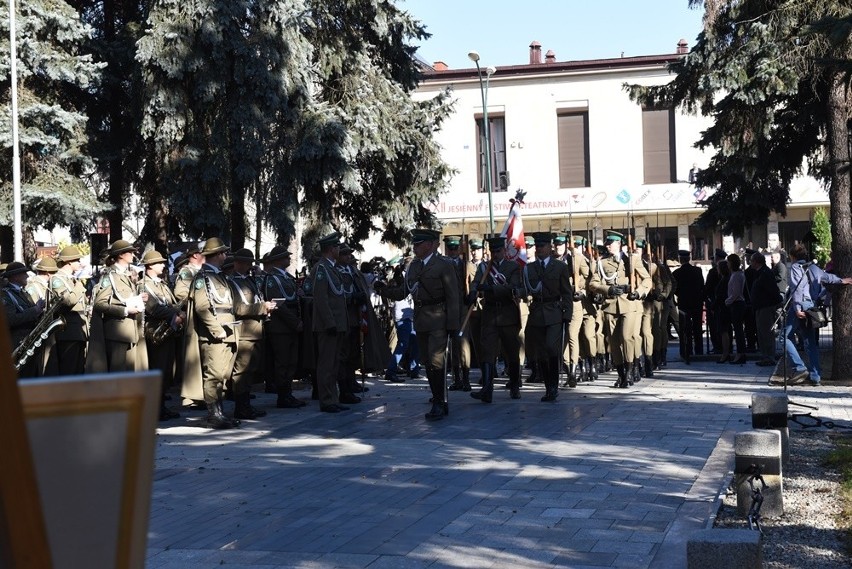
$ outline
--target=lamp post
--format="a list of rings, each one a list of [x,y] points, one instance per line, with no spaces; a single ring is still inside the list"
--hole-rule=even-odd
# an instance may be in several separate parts
[[[492,177],[491,156],[490,133],[490,126],[488,122],[487,97],[489,78],[497,70],[492,66],[486,67],[485,80],[483,83],[482,71],[479,64],[480,57],[477,51],[472,51],[467,55],[475,64],[477,69],[481,94],[483,111],[483,124],[485,143],[486,173],[486,189],[488,196],[489,218],[489,232],[492,236],[494,232],[493,205],[492,196]]]

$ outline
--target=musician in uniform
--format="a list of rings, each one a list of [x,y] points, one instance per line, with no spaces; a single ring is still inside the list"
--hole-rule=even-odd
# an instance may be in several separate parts
[[[242,248],[229,257],[232,267],[228,280],[233,289],[234,313],[240,324],[237,352],[231,375],[233,395],[235,403],[234,418],[252,420],[265,416],[267,412],[250,405],[251,385],[258,382],[259,373],[264,369],[263,355],[264,337],[263,330],[264,322],[277,308],[277,303],[265,301],[252,272],[254,264],[254,254],[248,249]]]
[[[35,275],[29,278],[25,289],[34,302],[46,298],[50,283],[50,278],[58,269],[55,259],[51,257],[43,257],[34,262],[31,268]]]
[[[295,278],[286,270],[291,262],[291,255],[285,246],[277,245],[262,258],[266,272],[263,279],[263,287],[265,298],[269,301],[277,303],[277,309],[271,312],[264,325],[268,345],[270,349],[268,357],[271,368],[272,378],[277,394],[276,407],[292,409],[306,407],[306,403],[294,397],[292,383],[297,371],[301,341],[304,331],[304,324],[298,288]]]
[[[149,250],[143,256],[141,261],[145,269],[142,282],[142,292],[148,295],[145,304],[145,336],[149,368],[160,370],[162,375],[161,404],[158,418],[162,421],[180,417],[179,413],[167,407],[165,403],[167,392],[174,380],[176,365],[176,352],[178,331],[182,330],[186,320],[186,315],[178,304],[167,282],[162,279],[167,260],[156,250]]]
[[[571,319],[573,311],[573,290],[571,286],[571,269],[568,265],[552,256],[552,234],[548,232],[538,232],[533,235],[535,242],[535,259],[523,268],[523,282],[527,293],[532,299],[525,333],[528,353],[532,351],[532,359],[536,364],[545,386],[545,395],[540,399],[545,402],[555,401],[558,395],[559,372],[563,350],[563,325]]]
[[[637,319],[641,318],[643,307],[641,300],[651,289],[651,278],[638,256],[629,254],[622,254],[623,235],[614,231],[609,231],[606,236],[606,244],[607,254],[598,261],[596,269],[593,273],[589,286],[592,291],[606,296],[603,308],[605,326],[609,333],[611,356],[618,373],[618,379],[613,387],[626,388],[630,385],[633,374],[633,355],[636,351],[634,333]]]
[[[126,240],[116,240],[108,250],[107,270],[102,277],[95,293],[93,318],[101,318],[105,355],[106,370],[112,372],[142,370],[147,369],[147,353],[137,349],[141,339],[139,323],[136,316],[144,312],[148,295],[139,291],[130,267],[137,249]],[[91,346],[92,351],[98,347]]]
[[[395,300],[400,300],[411,294],[414,301],[414,324],[421,358],[425,364],[427,377],[432,395],[432,408],[425,416],[426,420],[438,420],[449,414],[446,393],[446,353],[450,337],[457,335],[461,320],[461,299],[459,295],[458,275],[452,263],[437,253],[440,232],[428,229],[413,229],[411,233],[412,246],[415,257],[406,270],[401,286],[385,287],[379,280],[373,285],[376,292],[385,297]]]
[[[82,255],[77,247],[70,245],[60,250],[58,256],[58,269],[50,281],[50,288],[63,307],[61,314],[65,319],[65,327],[55,333],[56,346],[50,358],[47,368],[61,375],[74,375],[81,374],[85,371],[87,342],[89,337],[88,310],[86,298],[86,286],[74,276],[80,269]]]
[[[316,378],[321,412],[336,413],[350,408],[340,403],[337,380],[345,351],[346,336],[349,330],[347,305],[340,273],[334,268],[339,258],[340,244],[340,233],[334,232],[318,240],[321,258],[314,268],[312,274],[313,308],[313,328],[317,341],[317,355]]]
[[[466,328],[461,335],[457,335],[451,338],[451,364],[453,376],[453,381],[449,388],[452,392],[458,390],[467,392],[471,391],[469,379],[470,359],[470,337],[469,328]],[[468,262],[460,255],[461,237],[456,235],[446,235],[443,240],[444,244],[445,258],[451,263],[456,274],[460,298],[464,298],[467,293],[467,282]],[[459,318],[465,317],[463,311]],[[460,321],[457,327],[461,325]]]
[[[24,289],[28,277],[27,268],[23,263],[13,262],[8,264],[3,274],[7,282],[2,289],[2,299],[6,314],[6,320],[10,333],[10,343],[13,349],[17,348],[38,325],[44,312],[45,300],[34,301]],[[18,377],[22,378],[38,376],[40,372],[39,367],[40,359],[34,354],[27,359],[25,364],[18,369]]]
[[[471,293],[482,297],[481,325],[480,330],[482,350],[481,354],[482,387],[480,391],[471,393],[472,397],[486,403],[492,403],[493,385],[498,349],[501,345],[508,372],[511,399],[520,399],[520,372],[519,347],[520,314],[516,297],[517,291],[522,287],[520,266],[517,262],[505,259],[506,237],[493,237],[488,240],[490,255],[490,260],[479,264]]]
[[[180,374],[182,379],[181,384],[181,396],[190,403],[190,408],[208,408],[204,402],[203,387],[199,338],[194,320],[195,311],[192,306],[194,298],[193,291],[200,275],[200,270],[204,263],[204,257],[201,253],[199,245],[194,243],[185,252],[176,264],[177,273],[174,286],[174,295],[178,303],[184,306],[187,319],[184,329],[183,340],[178,343],[178,359],[182,364]]]

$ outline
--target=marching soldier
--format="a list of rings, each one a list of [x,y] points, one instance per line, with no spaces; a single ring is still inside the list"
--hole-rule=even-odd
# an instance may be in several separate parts
[[[402,285],[395,287],[386,287],[378,280],[373,287],[381,295],[394,300],[401,300],[411,294],[414,301],[414,324],[419,346],[419,354],[424,362],[432,396],[432,408],[425,416],[426,420],[439,420],[449,413],[446,395],[446,361],[445,356],[450,338],[458,333],[461,320],[461,300],[459,294],[458,275],[451,262],[437,253],[440,232],[427,229],[416,229],[411,231],[412,246],[415,257],[406,270]]]
[[[59,250],[58,261],[59,268],[50,281],[50,288],[56,299],[64,307],[61,313],[66,322],[65,327],[55,333],[56,346],[51,356],[47,366],[48,370],[55,370],[60,375],[75,375],[85,373],[86,351],[89,334],[86,295],[86,287],[74,276],[80,269],[80,260],[82,256],[78,248],[72,245]]]
[[[581,365],[581,341],[580,334],[584,318],[584,312],[582,300],[586,286],[583,281],[588,279],[588,267],[582,257],[582,252],[578,255],[577,250],[574,246],[574,236],[557,236],[554,240],[554,246],[557,252],[561,250],[565,251],[559,259],[569,265],[571,286],[574,291],[573,296],[573,305],[570,320],[565,323],[565,344],[563,352],[563,363],[567,364],[567,377],[564,385],[576,389],[578,379],[584,375]]]
[[[468,392],[472,390],[469,381],[470,357],[470,336],[469,327],[460,335],[451,337],[451,357],[453,381],[448,390],[454,391],[458,390]],[[468,262],[460,256],[461,236],[449,235],[444,237],[444,243],[445,257],[452,265],[457,277],[460,298],[466,298],[468,291]],[[461,312],[460,318],[464,318],[464,312]],[[461,325],[460,321],[457,327]]]
[[[632,255],[622,255],[623,234],[610,230],[606,237],[607,255],[600,259],[590,281],[590,290],[606,296],[603,308],[605,327],[609,331],[611,356],[618,372],[618,379],[613,387],[627,388],[633,375],[633,356],[636,352],[634,334],[637,319],[641,318],[642,306],[641,299],[650,291],[651,279],[638,256]]]
[[[159,415],[161,421],[180,417],[180,414],[164,405],[166,394],[174,379],[176,362],[177,331],[182,329],[186,320],[186,315],[178,305],[172,291],[162,277],[167,261],[157,250],[149,250],[142,256],[142,263],[145,268],[142,291],[148,295],[145,304],[145,336],[149,364],[149,368],[161,370],[162,377],[161,404]]]
[[[235,405],[234,418],[252,420],[265,416],[266,412],[250,405],[251,387],[263,366],[263,331],[264,321],[277,307],[277,303],[265,301],[251,272],[254,262],[254,254],[246,248],[236,251],[231,258],[232,273],[228,280],[232,286],[235,303],[234,312],[241,325],[239,332],[237,352],[231,375]]]
[[[545,395],[540,399],[544,402],[555,401],[558,395],[559,370],[563,351],[563,324],[570,321],[573,311],[573,290],[570,283],[571,269],[568,265],[552,256],[552,234],[548,232],[534,233],[535,247],[535,260],[525,265],[523,273],[523,282],[528,294],[532,299],[525,333],[528,351],[532,351],[532,358],[542,376],[545,386]]]
[[[474,299],[473,306],[465,335],[468,339],[468,346],[467,363],[468,367],[479,360],[476,358],[481,358],[482,349],[480,332],[481,326],[481,303],[478,299]],[[484,245],[482,239],[469,239],[469,250],[468,259],[464,276],[465,280],[465,287],[468,293],[472,290],[471,287],[475,280],[475,276],[479,266],[482,261]],[[468,385],[469,383],[469,371],[463,373],[468,373]],[[461,317],[464,318],[464,310]]]
[[[11,335],[10,342],[13,349],[17,348],[37,325],[44,311],[45,301],[39,299],[36,303],[24,289],[28,278],[26,265],[19,262],[13,262],[8,264],[3,274],[7,282],[2,289],[2,299],[6,313],[6,321]],[[38,377],[40,358],[33,356],[18,370],[18,378]]]
[[[234,300],[232,288],[221,271],[228,249],[219,238],[209,238],[203,245],[201,253],[206,259],[197,278],[193,279],[191,294],[193,315],[198,337],[203,386],[203,397],[208,413],[204,424],[207,428],[218,429],[234,428],[240,425],[240,420],[228,418],[224,413],[222,405],[224,383],[230,376],[236,356],[238,339],[238,328],[234,313]]]
[[[527,357],[526,349],[525,332],[529,314],[529,299],[523,286],[518,292],[519,297],[520,323],[521,327],[519,335],[520,352],[519,357],[522,365],[529,369],[532,368],[531,373],[527,380],[530,383],[536,382],[541,383],[541,379],[536,379],[536,371],[531,359]],[[535,247],[535,242],[531,235],[525,236],[526,258],[529,260],[534,259]]]
[[[296,375],[304,326],[298,288],[294,277],[286,271],[291,261],[291,255],[285,246],[277,245],[263,259],[266,274],[263,280],[263,288],[266,299],[277,304],[278,308],[271,313],[265,324],[265,330],[270,351],[268,355],[273,376],[273,381],[277,394],[276,408],[304,408],[307,404],[293,396],[292,382]]]
[[[130,243],[124,240],[116,240],[108,250],[107,270],[102,277],[95,294],[93,318],[101,318],[106,370],[112,372],[142,370],[147,369],[147,355],[144,345],[140,351],[137,347],[142,337],[136,316],[144,312],[148,294],[139,292],[130,271],[136,248]],[[98,349],[92,345],[91,349]]]
[[[340,245],[340,233],[334,232],[318,240],[321,258],[312,271],[313,311],[313,327],[317,340],[317,356],[316,379],[321,412],[336,413],[350,408],[340,404],[337,382],[344,353],[346,337],[349,328],[347,306],[340,273],[334,268],[339,257]]]
[[[489,239],[490,260],[479,264],[471,294],[480,294],[482,298],[481,326],[480,330],[482,353],[482,389],[478,392],[470,393],[472,397],[486,403],[492,403],[494,373],[498,350],[501,345],[508,372],[511,399],[520,399],[520,370],[519,349],[520,314],[516,297],[517,291],[522,287],[520,267],[517,262],[505,259],[506,237],[494,237]]]
[[[596,321],[595,315],[597,308],[593,301],[593,295],[588,289],[588,285],[591,278],[590,260],[584,255],[585,238],[579,235],[574,235],[571,240],[573,246],[572,255],[574,263],[575,286],[572,326],[577,326],[578,348],[579,361],[577,365],[577,374],[580,378],[593,382],[597,377],[597,370],[594,360],[597,354]],[[578,324],[573,321],[579,314],[580,320]]]
[[[640,367],[644,373],[644,377],[653,378],[653,369],[652,356],[654,349],[654,333],[653,326],[654,304],[654,295],[650,294],[643,299],[643,311],[639,324],[636,345],[636,352],[634,356],[634,381],[638,380]],[[642,239],[636,239],[634,252],[641,260],[644,267],[652,279],[651,293],[654,289],[654,280],[657,270],[657,266],[650,257],[650,253],[645,254],[646,240]]]

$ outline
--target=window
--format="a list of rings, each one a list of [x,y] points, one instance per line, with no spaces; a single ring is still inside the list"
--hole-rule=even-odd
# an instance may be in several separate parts
[[[490,126],[489,134],[491,149],[491,191],[505,191],[508,189],[500,184],[500,174],[507,175],[506,152],[505,120],[503,116],[493,116],[489,114],[488,121]],[[477,127],[477,153],[479,164],[477,176],[477,183],[480,192],[487,192],[486,180],[487,165],[485,155],[483,151],[485,147],[485,132],[483,126],[483,117],[479,115],[476,119]]]
[[[676,171],[675,139],[674,120],[674,111],[670,109],[666,110],[653,110],[643,109],[643,146],[644,184],[676,183]]]
[[[588,111],[581,112],[561,113],[557,115],[559,161],[559,178],[560,188],[590,187],[588,132],[589,134]]]

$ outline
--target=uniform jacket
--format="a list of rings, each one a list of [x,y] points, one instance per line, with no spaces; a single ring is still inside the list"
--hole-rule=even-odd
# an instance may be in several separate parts
[[[131,279],[127,269],[114,268],[103,275],[95,293],[94,314],[102,318],[103,334],[104,340],[135,344],[139,342],[138,322],[134,315],[127,316],[126,311],[128,305],[137,295],[137,287]]]
[[[89,338],[88,328],[86,289],[84,285],[69,273],[61,269],[50,278],[50,289],[58,295],[58,299],[66,308],[61,312],[67,322],[64,329],[57,331],[55,335],[57,341],[85,341]]]
[[[570,283],[572,276],[569,266],[565,263],[557,259],[551,258],[545,267],[543,260],[537,259],[529,263],[524,267],[523,274],[524,285],[532,300],[530,305],[528,323],[534,326],[547,326],[570,320],[573,313],[573,289]]]
[[[650,275],[643,265],[640,255],[630,255],[629,262],[625,264],[626,256],[617,257],[613,255],[608,255],[600,259],[590,281],[590,287],[593,292],[603,295],[606,299],[602,308],[603,312],[609,314],[623,314],[642,311],[644,306],[640,298],[647,295],[651,288],[652,283]],[[639,294],[640,300],[629,300],[626,295],[629,284],[629,270],[633,270],[636,287],[634,291]],[[625,288],[625,294],[609,298],[609,287],[616,285]]]
[[[34,302],[45,298],[47,293],[47,289],[49,286],[49,280],[43,276],[37,275],[30,279],[24,289],[33,301]]]
[[[13,349],[18,346],[35,326],[42,314],[25,290],[9,283],[2,290],[2,299],[6,314],[7,325],[11,334],[11,344]]]
[[[295,278],[285,271],[276,267],[270,269],[264,279],[265,298],[271,300],[283,299],[276,310],[272,312],[269,319],[266,323],[266,332],[273,334],[295,334],[302,316],[302,305]]]
[[[238,329],[235,316],[233,291],[225,275],[213,266],[206,264],[202,268],[202,274],[195,282],[192,290],[196,331],[200,341],[215,343],[221,342],[228,343],[238,343]]]
[[[180,311],[173,293],[165,281],[145,275],[143,278],[143,291],[148,293],[148,299],[146,303],[146,328],[152,331],[158,327],[162,322],[166,322],[173,327],[175,318]]]
[[[516,291],[522,288],[521,273],[520,266],[514,261],[505,259],[493,263],[493,270],[497,272],[497,278],[490,270],[484,282],[492,286],[492,289],[480,292],[482,309],[482,326],[520,326],[520,313],[517,299],[515,297]],[[476,283],[482,282],[483,274],[489,270],[489,263],[481,262],[477,268],[475,279]]]
[[[686,263],[674,270],[672,274],[673,278],[677,281],[677,289],[678,305],[681,310],[699,310],[702,306],[702,302],[704,295],[704,281],[702,269],[690,263]]]
[[[370,300],[370,288],[363,273],[354,267],[348,267],[345,273],[341,273],[344,283],[352,283],[352,293],[358,300],[348,301],[348,314],[350,329],[357,328],[364,334],[362,338],[363,350],[363,371],[383,371],[391,357],[388,342],[376,316]],[[357,295],[358,291],[364,295]]]
[[[453,264],[445,258],[437,254],[433,254],[425,265],[423,260],[415,258],[406,269],[402,285],[397,287],[388,287],[383,291],[383,295],[394,300],[403,300],[410,292],[414,305],[414,325],[417,332],[426,332],[440,330],[458,330],[461,323],[461,300],[457,274]]]
[[[178,303],[181,303],[189,297],[193,286],[194,278],[200,269],[190,264],[185,264],[179,271],[175,281],[174,290],[174,295]]]
[[[338,271],[330,260],[322,258],[314,268],[312,276],[313,304],[313,331],[322,332],[334,330],[338,333],[346,333],[349,327],[347,306],[343,288],[343,282]]]
[[[239,332],[240,340],[255,341],[263,340],[264,321],[267,316],[267,311],[263,296],[260,291],[254,276],[235,274],[227,279],[233,290],[234,313],[241,323]]]

